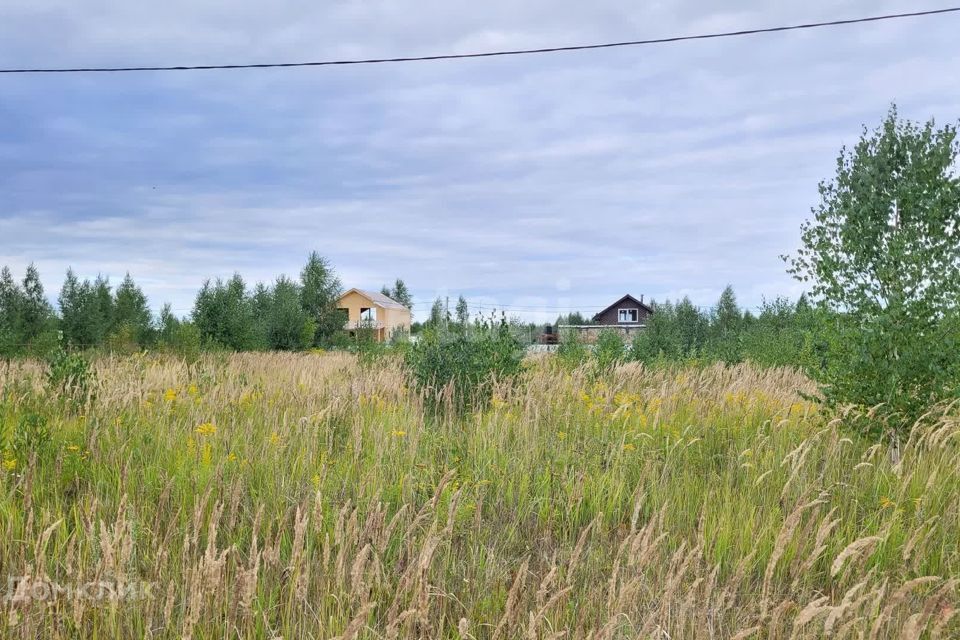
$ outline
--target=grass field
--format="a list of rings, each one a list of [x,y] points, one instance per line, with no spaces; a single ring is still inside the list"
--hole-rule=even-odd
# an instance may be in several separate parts
[[[40,365],[14,364],[3,373],[0,412],[6,434],[0,478],[0,565],[4,579],[0,636],[15,638],[619,638],[960,637],[960,436],[959,420],[945,417],[913,430],[895,465],[887,447],[856,436],[797,395],[815,391],[812,383],[794,370],[735,367],[648,370],[631,364],[603,374],[563,370],[549,356],[527,362],[518,385],[499,391],[489,408],[460,418],[427,416],[398,362],[388,359],[362,366],[349,354],[206,356],[194,365],[152,356],[98,360],[93,401],[73,409],[47,390]]]

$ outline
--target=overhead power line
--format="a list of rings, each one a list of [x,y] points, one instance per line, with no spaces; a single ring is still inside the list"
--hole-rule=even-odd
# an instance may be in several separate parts
[[[154,66],[82,67],[46,68],[10,68],[0,69],[2,74],[91,73],[221,70],[337,66],[437,61],[568,52],[671,43],[698,40],[704,40],[830,27],[945,14],[960,11],[959,7],[872,16],[848,19],[730,31],[649,39],[577,45],[453,54],[356,59],[292,62],[225,64]]]

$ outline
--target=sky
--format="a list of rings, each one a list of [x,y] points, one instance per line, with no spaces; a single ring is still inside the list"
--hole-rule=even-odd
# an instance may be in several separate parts
[[[818,200],[817,182],[832,176],[840,147],[855,144],[864,126],[876,127],[894,101],[903,117],[956,123],[960,115],[959,13],[941,16],[729,39],[534,56],[351,67],[83,75],[0,75],[0,261],[20,275],[34,261],[53,300],[69,266],[84,277],[132,275],[157,309],[164,301],[185,316],[202,281],[240,272],[249,283],[297,274],[312,249],[331,260],[346,288],[377,289],[399,277],[412,289],[420,318],[435,297],[465,295],[474,310],[499,307],[526,319],[543,320],[573,308],[593,313],[626,293],[659,300],[685,297],[708,307],[729,283],[747,308],[777,296],[797,297],[803,289],[786,274],[780,255],[798,248],[800,226]],[[0,5],[0,67],[249,63],[454,53],[639,39],[857,17],[947,6],[928,3],[850,0],[692,2],[581,0],[342,0],[311,2],[60,0],[1,0]]]

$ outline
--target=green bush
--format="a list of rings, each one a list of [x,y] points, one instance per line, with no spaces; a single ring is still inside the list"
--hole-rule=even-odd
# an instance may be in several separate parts
[[[348,346],[348,350],[356,354],[361,366],[371,366],[378,362],[389,353],[390,349],[388,345],[377,340],[377,330],[374,324],[361,322],[354,330]]]
[[[519,373],[523,351],[518,341],[512,336],[506,323],[478,323],[471,332],[444,332],[431,328],[424,331],[417,342],[410,345],[403,356],[417,389],[424,393],[429,407],[435,411],[448,408],[460,413],[485,406],[491,400],[494,383],[514,378]]]
[[[176,322],[169,330],[159,344],[160,349],[165,352],[173,354],[183,359],[189,364],[195,363],[199,358],[203,350],[201,334],[197,326],[191,322]]]
[[[599,335],[593,353],[594,357],[593,361],[595,366],[598,371],[605,371],[621,363],[625,358],[627,354],[623,340],[620,334],[615,331],[609,330],[604,330]]]
[[[568,329],[560,337],[560,343],[556,353],[556,357],[559,363],[564,367],[568,369],[573,369],[581,365],[587,361],[590,355],[588,350],[581,339],[579,331],[575,329]]]
[[[81,405],[88,399],[94,378],[94,374],[87,359],[81,353],[68,351],[61,345],[50,357],[48,361],[47,381],[48,387],[63,400],[76,405]]]

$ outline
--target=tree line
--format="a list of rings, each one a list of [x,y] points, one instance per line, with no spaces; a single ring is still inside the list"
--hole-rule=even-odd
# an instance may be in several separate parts
[[[346,319],[336,303],[342,292],[342,284],[330,262],[313,251],[296,280],[281,274],[273,283],[248,286],[239,273],[227,279],[206,280],[197,293],[191,314],[179,318],[168,303],[153,315],[144,292],[128,273],[115,288],[105,276],[82,280],[69,268],[54,307],[48,300],[35,265],[29,265],[22,281],[17,282],[6,265],[0,272],[0,357],[7,359],[18,356],[43,357],[58,346],[79,349],[107,349],[113,351],[131,351],[150,348],[186,351],[214,348],[233,350],[297,350],[341,344],[347,339],[343,329]],[[392,288],[385,287],[383,291],[409,307],[413,299],[403,280],[398,279]]]
[[[794,302],[782,297],[762,303],[757,314],[738,306],[733,288],[728,286],[713,307],[705,310],[696,306],[686,297],[676,303],[650,301],[655,311],[647,320],[645,330],[637,334],[630,347],[631,356],[636,360],[650,362],[659,360],[678,361],[698,360],[707,362],[720,361],[730,363],[748,361],[767,366],[783,365],[813,367],[821,365],[826,346],[821,328],[830,314],[811,305],[804,295]]]

